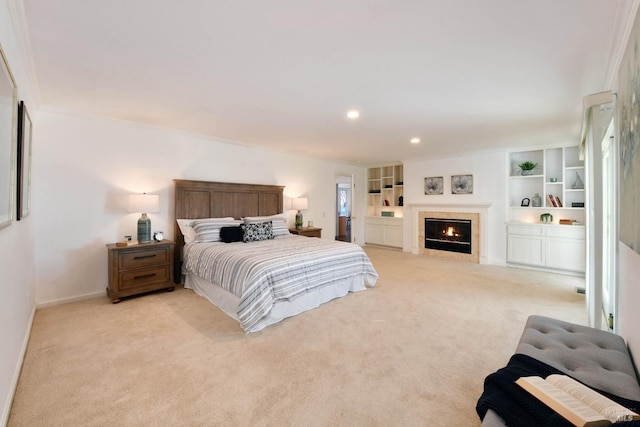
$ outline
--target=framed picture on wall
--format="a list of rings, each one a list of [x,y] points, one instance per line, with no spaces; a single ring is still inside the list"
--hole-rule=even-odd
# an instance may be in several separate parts
[[[16,217],[18,221],[29,215],[31,208],[31,176],[32,142],[32,122],[24,101],[20,101],[18,112],[17,168],[17,189],[16,193],[17,197],[17,208]]]
[[[10,225],[13,219],[15,194],[14,189],[14,179],[16,171],[16,159],[17,103],[17,87],[14,79],[9,67],[7,59],[1,45],[0,48],[0,167],[0,229]]]
[[[473,175],[453,175],[451,178],[451,190],[452,194],[473,194]]]
[[[425,195],[434,195],[443,194],[443,177],[426,177],[424,180],[424,191]]]

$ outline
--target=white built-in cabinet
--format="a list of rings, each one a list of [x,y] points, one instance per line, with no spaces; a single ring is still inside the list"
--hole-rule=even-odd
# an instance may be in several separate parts
[[[507,227],[508,250],[507,261],[511,263],[579,273],[585,273],[586,260],[585,227],[581,225],[531,224],[517,223],[510,223]]]
[[[403,246],[403,218],[379,217],[367,217],[365,220],[365,243],[395,247],[399,248]]]
[[[575,273],[584,273],[586,264],[585,217],[585,171],[584,162],[579,159],[579,146],[570,146],[539,149],[509,153],[508,194],[509,221],[507,225],[507,263]],[[538,163],[532,175],[522,175],[517,165],[526,161]],[[550,213],[553,217],[552,223],[542,223],[541,214]],[[540,206],[533,206],[533,200],[537,194],[542,200]],[[574,221],[573,225],[558,224],[561,219]]]
[[[365,221],[365,243],[401,248],[403,244],[403,202],[403,164],[392,164],[368,168],[367,173],[367,198],[368,209]]]

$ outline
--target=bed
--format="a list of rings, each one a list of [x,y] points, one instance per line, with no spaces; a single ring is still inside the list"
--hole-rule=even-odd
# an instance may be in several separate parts
[[[333,299],[374,286],[378,275],[366,254],[360,246],[350,243],[294,235],[289,233],[282,212],[284,187],[280,186],[180,180],[175,180],[175,223],[176,257],[174,277],[188,288],[207,299],[228,315],[238,321],[245,332],[255,332],[284,319],[314,308]]]

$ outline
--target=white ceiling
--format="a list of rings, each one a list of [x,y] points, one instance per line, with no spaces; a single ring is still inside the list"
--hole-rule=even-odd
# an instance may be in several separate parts
[[[145,0],[21,0],[37,83],[39,103],[43,106],[143,122],[242,143],[364,165],[436,157],[501,148],[577,143],[580,135],[583,96],[609,89],[633,8],[631,0],[272,0],[193,0],[171,1]],[[362,115],[354,122],[345,118],[349,109],[358,109]],[[423,139],[418,145],[408,143],[414,135]]]

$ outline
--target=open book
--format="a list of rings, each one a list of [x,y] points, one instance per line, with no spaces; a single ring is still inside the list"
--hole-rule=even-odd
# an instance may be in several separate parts
[[[594,427],[607,426],[615,422],[624,421],[640,420],[640,416],[588,387],[565,375],[549,375],[546,380],[538,376],[522,377],[518,379],[516,383],[576,426]]]

